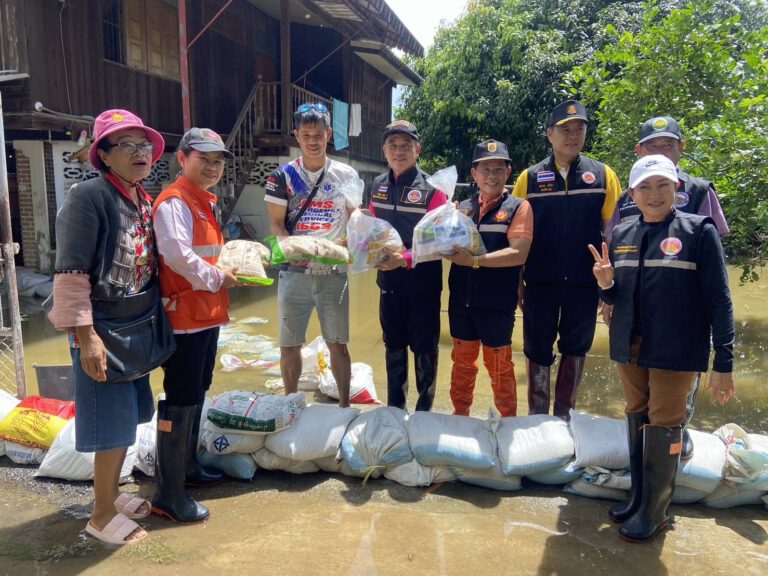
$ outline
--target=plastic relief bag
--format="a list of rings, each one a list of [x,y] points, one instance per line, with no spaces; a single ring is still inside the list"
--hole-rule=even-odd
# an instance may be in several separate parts
[[[361,273],[372,269],[378,264],[385,261],[390,252],[403,252],[405,248],[401,238],[396,229],[387,221],[363,214],[361,210],[356,210],[351,216],[347,225],[347,242],[352,262],[348,269],[349,274]]]
[[[476,226],[472,219],[457,210],[452,201],[458,176],[454,165],[437,172],[427,180],[429,184],[443,191],[450,198],[448,203],[427,213],[414,228],[413,241],[411,251],[414,265],[423,262],[438,260],[451,254],[456,246],[466,249],[475,255],[485,254],[486,250]]]
[[[269,249],[256,242],[244,240],[233,240],[225,244],[222,248],[218,263],[220,268],[237,268],[237,276],[240,281],[247,284],[270,285],[275,281],[267,277],[264,267],[263,262],[269,261],[270,255]]]
[[[328,265],[339,265],[346,264],[349,260],[349,252],[347,248],[327,239],[305,235],[303,236],[283,236],[279,237],[269,236],[263,240],[271,247],[270,265],[274,265],[299,260],[310,260]]]

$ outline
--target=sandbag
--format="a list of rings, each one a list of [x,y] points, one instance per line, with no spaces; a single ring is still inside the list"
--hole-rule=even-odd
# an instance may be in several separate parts
[[[75,419],[71,419],[65,426],[56,438],[44,458],[34,476],[57,478],[73,481],[87,481],[93,479],[94,471],[94,460],[95,454],[91,452],[77,452],[75,448],[76,442]],[[127,480],[131,475],[136,459],[136,449],[135,445],[128,449],[120,473],[120,478]]]
[[[427,465],[421,464],[418,460],[414,459],[406,463],[387,467],[384,472],[384,477],[405,486],[414,487],[424,487],[443,482],[450,482],[455,480],[455,476],[451,467],[443,465]]]
[[[386,220],[366,215],[361,210],[357,210],[350,216],[347,226],[347,244],[352,262],[348,268],[348,274],[355,274],[365,272],[372,269],[377,265],[385,261],[393,253],[405,251],[405,247],[396,229]]]
[[[450,468],[458,480],[465,483],[499,491],[517,491],[522,489],[521,481],[523,477],[516,475],[507,475],[503,473],[500,462],[497,462],[493,468],[482,470],[476,470],[454,467]]]
[[[678,504],[683,505],[696,503],[707,497],[709,493],[680,485],[676,483],[671,502],[674,504]]]
[[[501,418],[496,433],[500,458],[502,463],[501,471],[505,474],[527,476],[565,465],[573,459],[574,445],[567,423],[557,417],[545,415],[532,415],[528,416]]]
[[[155,469],[157,459],[156,454],[157,424],[157,411],[150,422],[139,424],[137,428],[136,439],[134,446],[136,453],[135,467],[147,476],[154,477]]]
[[[571,409],[570,429],[575,446],[575,464],[582,467],[595,466],[611,469],[621,469],[629,467],[629,453],[627,441],[626,421],[583,414]]]
[[[280,470],[295,474],[313,473],[319,471],[319,467],[312,461],[301,461],[284,458],[272,452],[268,448],[263,448],[251,454],[251,456],[258,467],[267,470]]]
[[[16,405],[21,401],[14,396],[0,389],[0,420],[1,422]],[[0,457],[5,455],[5,442],[0,439]]]
[[[235,268],[238,280],[246,284],[262,285],[269,286],[275,281],[268,277],[264,269],[263,261],[269,261],[269,249],[254,241],[240,240],[232,240],[223,245],[217,264],[221,268],[226,269]]]
[[[373,479],[378,478],[383,474],[383,470],[376,469],[366,472],[359,472],[353,469],[347,464],[345,460],[337,455],[332,455],[324,458],[313,460],[320,470],[330,473],[335,473],[350,477]]]
[[[349,425],[359,412],[357,408],[341,408],[332,405],[316,404],[307,407],[302,410],[291,427],[268,436],[265,442],[265,447],[280,457],[300,461],[309,461],[326,457],[337,453],[343,437]]]
[[[590,466],[585,469],[581,477],[587,483],[608,488],[612,488],[627,491],[631,490],[631,477],[628,469],[619,470],[611,470],[599,467],[594,467]]]
[[[343,457],[349,467],[358,472],[367,473],[373,469],[382,469],[387,466],[405,463],[413,459],[413,455],[408,442],[408,435],[405,423],[407,415],[403,410],[393,407],[384,407],[359,414],[349,426],[342,440],[340,450]]]
[[[578,478],[567,484],[563,489],[564,492],[590,498],[618,501],[626,500],[629,496],[627,491],[603,486],[587,482],[582,478]]]
[[[709,494],[715,490],[721,481],[726,459],[726,448],[724,443],[715,435],[694,430],[689,428],[689,433],[694,445],[694,450],[692,458],[686,461],[680,461],[676,478],[676,484],[705,492]]]
[[[490,469],[496,464],[496,441],[493,429],[493,423],[466,416],[457,416],[427,412],[415,412],[408,417],[407,428],[410,447],[416,459],[423,465],[445,465],[470,469]]]
[[[241,433],[219,428],[208,421],[206,421],[201,431],[200,438],[201,445],[204,450],[214,455],[224,455],[234,453],[249,454],[263,448],[266,439],[266,435],[258,434],[243,434]]]
[[[729,483],[720,485],[710,494],[704,498],[701,502],[704,506],[715,508],[728,508],[747,505],[761,505],[766,494],[765,490],[757,489],[747,484]]]
[[[74,402],[57,400],[38,396],[28,396],[11,409],[9,413],[0,422],[0,440],[46,450],[50,447],[58,434],[74,416],[75,409]]]
[[[527,474],[526,478],[535,482],[546,485],[564,485],[581,476],[584,470],[584,468],[575,465],[573,459],[564,465],[548,470],[531,474]]]
[[[235,453],[223,454],[213,454],[206,451],[198,453],[198,460],[203,466],[216,468],[228,476],[235,479],[248,481],[252,480],[256,473],[257,467],[255,462],[250,454]]]
[[[306,405],[306,398],[302,392],[285,395],[261,394],[244,391],[230,391],[219,395],[213,398],[207,416],[208,420],[220,429],[236,431],[245,434],[266,434],[279,431],[292,426],[299,413]]]
[[[373,378],[373,370],[371,366],[364,363],[356,362],[351,364],[350,396],[349,401],[353,404],[379,404]],[[335,379],[329,366],[318,373],[319,385],[320,391],[329,397],[338,400],[339,394]]]
[[[726,461],[723,473],[724,479],[736,483],[749,485],[756,489],[762,486],[767,486],[763,489],[768,491],[768,437],[764,440],[760,435],[749,434],[736,424],[729,423],[716,430],[713,434],[721,439],[727,447],[726,454]]]
[[[37,465],[41,464],[45,457],[47,450],[39,448],[27,446],[10,441],[5,441],[5,455],[15,463],[25,465]]]

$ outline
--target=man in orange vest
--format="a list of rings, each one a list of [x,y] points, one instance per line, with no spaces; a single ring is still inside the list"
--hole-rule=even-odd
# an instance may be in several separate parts
[[[157,461],[155,474],[157,490],[152,502],[152,511],[184,524],[207,520],[208,509],[187,495],[185,485],[208,485],[222,480],[222,473],[203,468],[197,460],[199,425],[206,391],[210,388],[216,358],[219,327],[229,322],[229,300],[227,289],[239,284],[233,269],[221,270],[216,265],[224,240],[215,216],[216,196],[208,191],[221,180],[227,158],[233,158],[219,135],[210,129],[193,128],[184,134],[176,154],[182,171],[173,184],[160,194],[154,205],[154,223],[160,260],[160,286],[166,311],[176,338],[177,350],[165,365],[163,387],[167,398],[158,405]]]

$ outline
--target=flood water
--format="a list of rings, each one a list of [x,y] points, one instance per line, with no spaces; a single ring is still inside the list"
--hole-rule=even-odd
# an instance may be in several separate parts
[[[192,492],[211,509],[211,520],[199,526],[181,527],[154,516],[141,522],[152,534],[145,542],[119,550],[109,550],[82,535],[87,512],[88,494],[78,502],[62,502],[40,490],[32,494],[17,485],[0,485],[0,574],[92,574],[121,575],[134,571],[191,576],[217,574],[342,574],[346,575],[455,574],[768,574],[768,512],[757,507],[716,510],[697,505],[672,507],[678,521],[675,530],[647,545],[629,545],[616,537],[616,527],[606,519],[610,503],[565,494],[556,487],[532,487],[516,493],[501,493],[455,482],[425,488],[407,488],[382,479],[363,485],[359,479],[321,473],[298,476],[259,470],[252,483],[234,482]],[[730,421],[752,432],[768,433],[768,395],[763,388],[768,359],[765,348],[768,314],[768,281],[739,287],[737,270],[731,275],[737,322],[736,398],[724,407],[713,406],[705,389],[700,393],[692,426],[709,432]],[[385,371],[374,273],[368,273],[351,279],[351,361],[371,364],[380,400],[386,401]],[[614,367],[607,357],[607,328],[600,323],[577,403],[580,411],[621,418],[623,403]],[[276,286],[268,288],[242,288],[232,291],[234,324],[227,331],[277,339]],[[23,323],[29,394],[37,391],[32,364],[68,364],[67,339],[52,329],[41,316],[31,316]],[[263,391],[270,376],[257,369],[222,372],[218,364],[211,394],[236,389]],[[443,315],[436,411],[449,413],[450,343],[447,314]],[[527,413],[525,363],[521,352],[522,322],[519,318],[513,335],[520,415]],[[481,366],[471,415],[485,418],[492,403],[489,379]],[[153,490],[152,480],[139,475],[136,484],[124,488],[149,498]],[[246,340],[220,350],[250,361]],[[162,391],[160,371],[151,378],[156,393]],[[314,318],[308,333],[308,341],[320,333]],[[310,401],[324,401],[322,395],[310,393]],[[250,323],[253,318],[267,318],[267,323]]]
[[[768,277],[757,283],[739,286],[737,269],[733,269],[731,276],[736,322],[735,372],[737,396],[725,406],[712,405],[706,387],[706,375],[699,394],[692,428],[711,431],[726,423],[737,423],[752,433],[768,433],[768,394],[765,390],[765,375],[768,371],[767,334],[768,326]],[[386,402],[384,350],[378,316],[378,294],[374,272],[351,276],[350,293],[351,340],[349,346],[352,361],[372,365],[379,400]],[[618,418],[623,418],[623,399],[615,368],[608,356],[608,328],[599,321],[593,347],[588,359],[577,402],[578,409],[593,414]],[[276,342],[278,337],[277,283],[270,287],[249,287],[232,290],[231,324],[223,333],[268,337]],[[32,365],[65,364],[70,362],[66,338],[54,330],[41,314],[28,315],[23,327],[28,393],[36,393],[37,387]],[[448,291],[443,292],[443,306],[438,383],[434,411],[452,412],[449,394],[451,363],[451,340],[448,326],[447,307]],[[255,368],[224,373],[218,363],[211,394],[229,390],[269,391],[263,385],[275,376]],[[525,361],[522,351],[522,319],[518,310],[513,337],[513,354],[518,384],[518,415],[527,414]],[[493,404],[490,382],[481,360],[471,415],[484,418]],[[248,349],[261,344],[236,339],[231,345],[220,348],[220,353],[232,354],[245,361],[259,358]],[[321,333],[314,314],[307,335],[308,342]],[[162,373],[158,370],[152,374],[153,390],[162,392]],[[408,405],[412,409],[415,403],[415,385],[413,382]],[[326,401],[318,392],[313,401]],[[252,323],[256,319],[264,319],[267,323]],[[676,305],[674,295],[668,305]]]

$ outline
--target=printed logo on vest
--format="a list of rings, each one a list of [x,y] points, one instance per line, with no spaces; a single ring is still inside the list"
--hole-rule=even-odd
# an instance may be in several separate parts
[[[502,209],[498,211],[494,217],[495,221],[501,222],[506,220],[509,214],[508,210]]]
[[[677,191],[675,195],[675,199],[674,204],[675,207],[680,208],[687,206],[690,200],[690,196],[686,193],[681,191]]]
[[[674,237],[670,237],[661,241],[660,246],[662,252],[667,256],[675,256],[681,252],[683,246],[682,241],[678,238]]]
[[[424,204],[426,200],[426,192],[415,188],[411,188],[405,187],[403,193],[401,200],[402,202],[412,204]]]
[[[589,185],[593,184],[596,180],[596,177],[594,173],[590,172],[585,172],[582,176],[582,178],[583,182]]]
[[[550,171],[542,171],[537,174],[537,183],[548,182],[552,182],[555,180],[555,176],[554,172]]]

